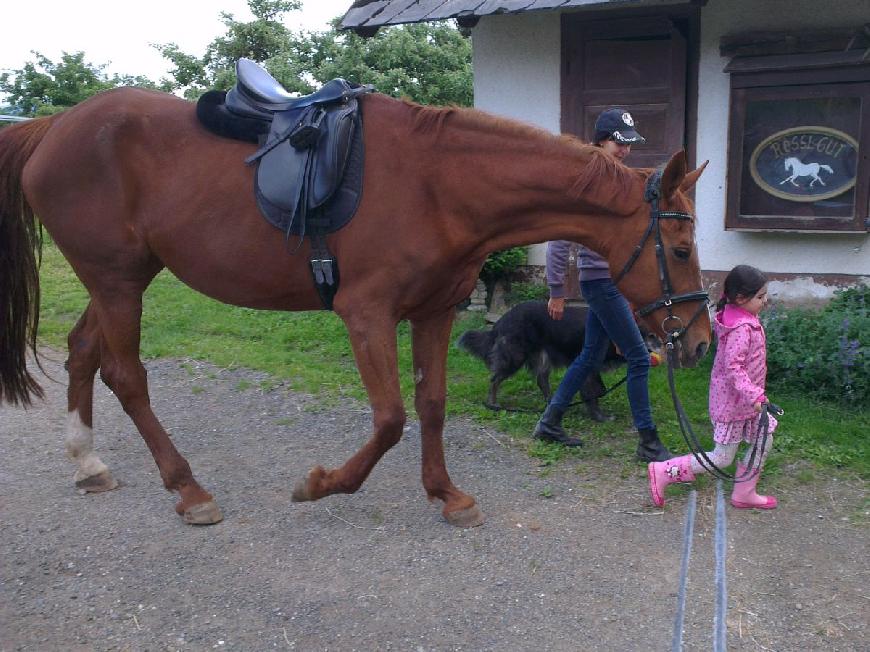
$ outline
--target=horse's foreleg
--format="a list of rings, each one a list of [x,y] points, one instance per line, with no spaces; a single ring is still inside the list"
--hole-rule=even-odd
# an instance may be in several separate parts
[[[136,426],[154,458],[166,489],[178,492],[181,499],[176,505],[176,510],[188,523],[207,524],[219,522],[223,517],[212,496],[197,483],[187,462],[176,449],[151,409],[147,385],[147,375],[139,357],[141,302],[141,288],[123,294],[121,287],[115,287],[110,295],[93,297],[101,330],[100,369],[102,379],[114,393]]]
[[[430,500],[438,499],[444,502],[443,514],[450,524],[465,527],[472,527],[482,524],[484,519],[473,498],[458,489],[452,482],[447,472],[443,447],[443,429],[445,418],[446,388],[446,359],[453,316],[452,311],[424,320],[412,320],[413,359],[415,383],[415,406],[420,420],[422,447],[422,482]]]
[[[381,315],[355,313],[345,319],[360,375],[368,394],[373,413],[374,431],[372,436],[360,450],[338,469],[328,470],[318,466],[309,471],[307,475],[294,489],[292,496],[294,502],[317,500],[325,496],[337,493],[353,493],[360,487],[381,457],[401,439],[406,417],[399,386],[396,335],[396,322],[387,320]]]
[[[69,375],[68,398],[68,410],[65,445],[68,457],[78,465],[74,478],[77,487],[88,492],[99,492],[111,490],[118,486],[109,469],[93,451],[93,389],[94,377],[100,363],[100,330],[95,311],[89,305],[68,336],[69,357],[66,365]]]

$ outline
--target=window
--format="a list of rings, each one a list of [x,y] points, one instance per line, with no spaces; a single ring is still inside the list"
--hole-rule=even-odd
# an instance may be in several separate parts
[[[735,57],[726,69],[731,75],[731,92],[726,229],[855,232],[870,231],[868,217],[870,175],[870,60],[863,60],[863,50],[783,55]]]

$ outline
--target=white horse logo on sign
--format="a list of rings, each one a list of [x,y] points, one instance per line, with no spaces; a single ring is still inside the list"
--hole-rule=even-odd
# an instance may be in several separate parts
[[[833,169],[828,165],[811,162],[805,164],[795,157],[787,157],[784,163],[786,171],[790,171],[791,175],[781,181],[779,185],[789,182],[794,186],[799,187],[795,180],[800,177],[813,177],[808,187],[811,188],[818,181],[822,186],[826,185],[819,175],[820,170],[824,170],[829,173],[834,173]]]

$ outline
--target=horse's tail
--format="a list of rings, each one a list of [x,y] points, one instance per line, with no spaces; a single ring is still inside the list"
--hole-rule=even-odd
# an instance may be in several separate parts
[[[830,166],[826,164],[822,164],[821,166],[820,164],[820,169],[832,173],[834,172],[831,166]]]
[[[21,180],[23,168],[44,136],[53,121],[47,117],[0,129],[0,403],[29,405],[33,396],[42,398],[44,391],[28,370],[26,362],[28,346],[36,354],[36,340],[39,317],[40,297],[38,267],[41,254],[42,234],[32,210],[23,194]]]

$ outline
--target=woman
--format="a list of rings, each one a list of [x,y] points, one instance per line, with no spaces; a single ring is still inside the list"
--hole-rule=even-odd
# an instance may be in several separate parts
[[[627,391],[634,424],[639,434],[638,457],[647,462],[669,460],[670,454],[660,440],[652,417],[648,389],[649,354],[630,307],[613,282],[605,259],[587,248],[581,247],[578,259],[581,292],[589,307],[583,349],[567,370],[560,384],[535,428],[533,437],[570,446],[581,446],[582,440],[568,435],[561,426],[564,413],[590,373],[600,369],[610,340],[614,342],[627,361]],[[596,119],[594,144],[621,161],[627,157],[633,144],[646,141],[635,129],[631,115],[622,108],[611,108],[602,112]],[[553,319],[560,320],[564,314],[565,298],[564,285],[570,241],[551,241],[547,250],[547,279],[550,292],[548,311]]]

